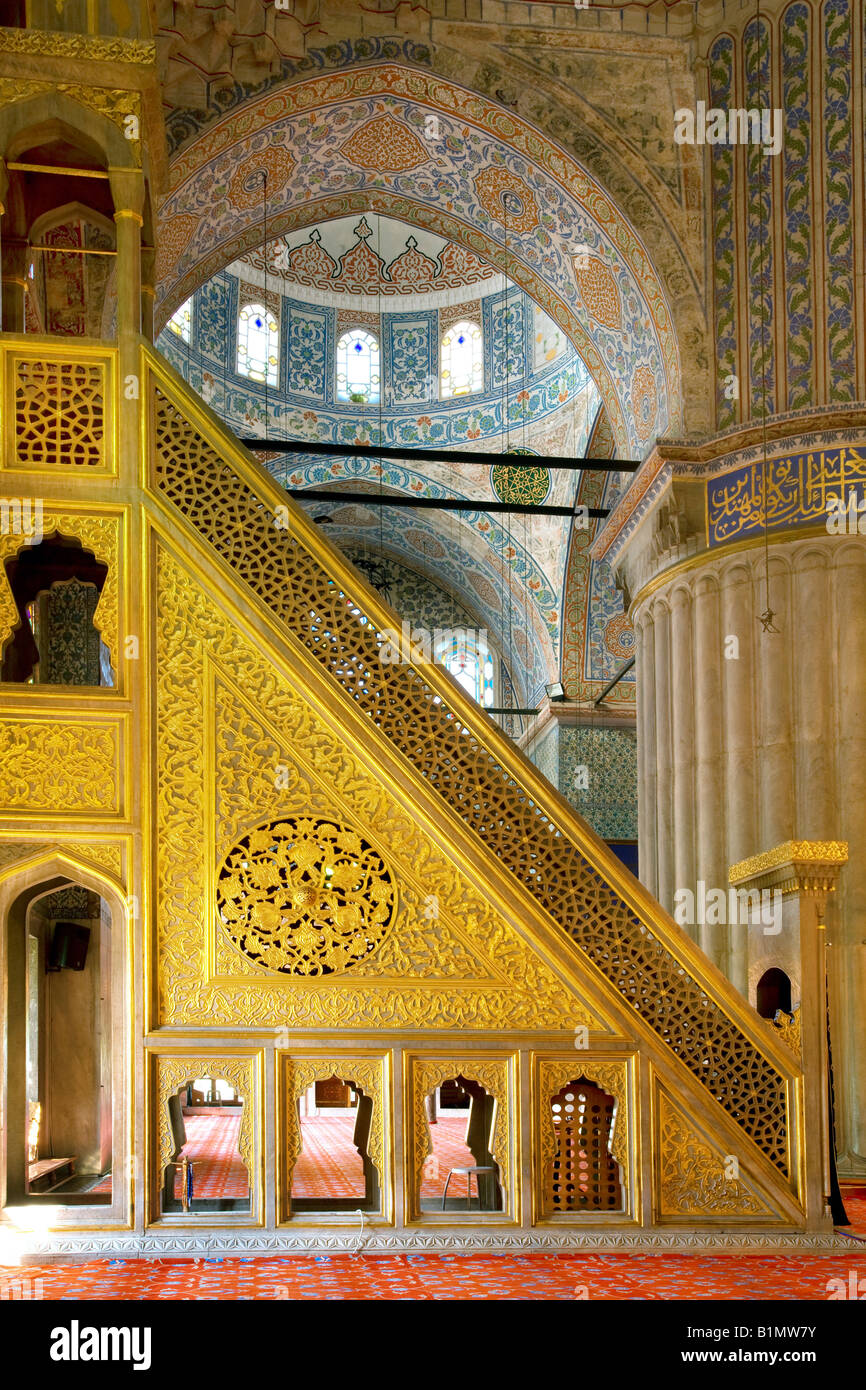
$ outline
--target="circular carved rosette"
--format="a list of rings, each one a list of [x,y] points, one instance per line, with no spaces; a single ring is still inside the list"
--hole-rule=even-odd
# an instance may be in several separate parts
[[[396,890],[381,856],[354,830],[327,820],[281,819],[252,829],[229,851],[220,870],[217,885],[218,919],[233,943],[252,961],[270,970],[305,977],[337,974],[354,967],[375,951],[390,930],[396,909]]]

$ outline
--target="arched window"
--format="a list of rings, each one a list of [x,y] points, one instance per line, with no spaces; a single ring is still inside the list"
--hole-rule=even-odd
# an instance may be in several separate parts
[[[337,342],[336,368],[337,399],[363,405],[377,404],[380,399],[380,351],[378,339],[366,330],[356,329],[343,334]]]
[[[237,366],[238,373],[253,380],[276,386],[278,382],[279,331],[275,315],[261,304],[245,304],[240,310],[238,322]]]
[[[483,389],[483,348],[482,331],[479,325],[469,321],[460,321],[447,330],[442,339],[440,363],[440,394],[442,399],[478,392]]]
[[[192,299],[190,298],[178,308],[168,321],[167,327],[180,337],[185,343],[189,343],[191,334]]]
[[[434,660],[444,665],[459,683],[475,701],[487,707],[494,705],[494,662],[483,633],[458,628],[449,630],[440,630],[434,642]]]

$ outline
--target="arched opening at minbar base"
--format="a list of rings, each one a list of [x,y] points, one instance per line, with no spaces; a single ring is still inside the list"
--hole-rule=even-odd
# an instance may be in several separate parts
[[[162,1214],[234,1212],[248,1212],[250,1208],[250,1178],[241,1154],[241,1130],[244,1114],[244,1100],[228,1080],[216,1075],[192,1078],[170,1094],[166,1101],[171,1132],[171,1159],[165,1168],[162,1195]]]
[[[333,1075],[310,1084],[298,1099],[297,1108],[301,1148],[290,1178],[291,1209],[295,1213],[319,1213],[362,1210],[376,1213],[381,1207],[380,1178],[369,1152],[374,1102],[351,1078]]]
[[[419,1194],[419,1208],[422,1213],[444,1211],[456,1213],[502,1211],[503,1202],[499,1170],[490,1150],[496,1113],[496,1101],[479,1082],[460,1075],[443,1081],[426,1097],[425,1105],[431,1148],[422,1169]]]

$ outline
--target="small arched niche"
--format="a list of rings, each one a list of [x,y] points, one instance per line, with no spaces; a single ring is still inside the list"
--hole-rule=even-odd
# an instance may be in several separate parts
[[[190,1213],[249,1212],[251,1197],[249,1172],[242,1155],[242,1129],[244,1118],[244,1100],[236,1086],[215,1070],[211,1075],[190,1075],[181,1085],[173,1087],[165,1100],[170,1136],[170,1157],[162,1173],[161,1211],[165,1215]]]
[[[789,1016],[792,1012],[792,983],[786,972],[778,967],[771,967],[765,971],[758,981],[756,992],[756,1007],[761,1018],[774,1019],[780,1010]]]
[[[109,568],[76,540],[54,534],[24,546],[5,562],[6,575],[18,614],[18,623],[3,648],[0,679],[13,683],[39,685],[114,686],[110,654],[93,620]]]
[[[417,1205],[422,1213],[444,1211],[455,1214],[473,1212],[497,1212],[503,1210],[503,1197],[499,1169],[491,1151],[496,1120],[497,1101],[479,1082],[462,1074],[442,1080],[424,1099],[430,1144],[430,1150],[421,1171]]]
[[[297,1098],[297,1116],[300,1150],[290,1176],[291,1209],[293,1213],[319,1213],[349,1211],[379,1212],[381,1205],[380,1180],[378,1170],[369,1152],[375,1100],[352,1075],[333,1075],[310,1082]]]

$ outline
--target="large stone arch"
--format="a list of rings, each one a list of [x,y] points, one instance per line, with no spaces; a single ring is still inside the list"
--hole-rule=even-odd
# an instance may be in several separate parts
[[[174,158],[171,191],[160,212],[159,320],[163,321],[200,284],[262,240],[262,173],[268,173],[268,235],[359,212],[381,212],[424,227],[468,247],[507,273],[563,327],[598,385],[621,453],[641,457],[654,437],[682,427],[680,352],[667,299],[642,243],[605,192],[566,151],[511,111],[447,80],[397,63],[383,63],[310,78],[273,90],[210,125]]]

